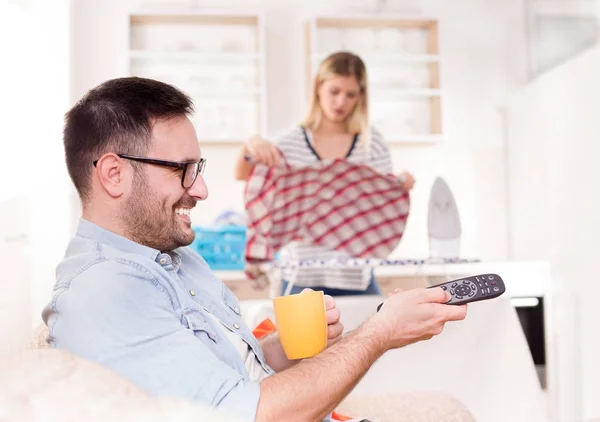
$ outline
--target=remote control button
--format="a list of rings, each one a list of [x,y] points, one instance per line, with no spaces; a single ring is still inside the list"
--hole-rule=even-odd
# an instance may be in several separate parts
[[[487,277],[489,281],[490,280],[494,280],[495,277],[491,275]]]
[[[469,284],[471,283],[467,280],[463,280],[462,284]]]
[[[461,300],[459,299],[463,299],[463,297],[461,296],[457,296],[459,295],[455,296],[455,298]]]
[[[493,291],[496,292],[500,291],[500,288],[496,286],[496,287],[493,288]]]
[[[479,277],[477,276],[475,277],[476,281],[480,282],[481,281]]]
[[[447,290],[447,286],[442,286],[442,288],[445,292]]]
[[[458,284],[457,283],[453,283],[451,287],[453,288],[457,287]]]
[[[485,286],[488,287],[489,287],[489,283],[487,282],[485,282]]]
[[[455,290],[457,295],[465,296],[471,292],[471,289],[469,285],[460,284]]]
[[[490,294],[491,294],[491,292],[490,288],[487,288],[487,293]]]
[[[492,285],[496,285],[498,283],[494,281],[491,282]]]
[[[486,294],[486,290],[485,289],[481,289],[481,291],[480,291],[482,296],[485,296]]]
[[[470,291],[472,292],[467,296],[471,297],[474,296],[475,292],[474,291]]]
[[[450,292],[451,295],[455,295],[455,291],[451,289]]]

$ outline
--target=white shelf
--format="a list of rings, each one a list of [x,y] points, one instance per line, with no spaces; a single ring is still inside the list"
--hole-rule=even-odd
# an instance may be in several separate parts
[[[381,63],[394,63],[398,62],[415,63],[440,63],[440,55],[414,54],[415,55],[407,54],[385,53],[369,53],[371,54],[360,55],[363,60],[369,65]],[[313,63],[317,64],[331,53],[318,53],[312,55],[312,59]]]
[[[191,7],[187,8],[183,7],[179,8],[174,8],[170,6],[166,6],[162,7],[145,7],[135,11],[130,15],[137,17],[155,17],[159,18],[172,17],[196,17],[200,18],[215,17],[220,17],[226,19],[244,18],[247,19],[255,19],[258,17],[256,16],[263,17],[254,10],[239,10],[237,7],[235,12],[228,9],[203,9]]]
[[[401,135],[397,137],[392,137],[386,138],[386,141],[391,144],[400,143],[411,143],[434,144],[443,140],[442,135],[434,135],[426,134],[424,135]],[[209,139],[199,139],[199,141],[202,145],[209,144],[221,144],[240,145],[246,142],[248,139],[235,139],[223,137],[224,138],[212,137]]]
[[[397,143],[421,143],[425,144],[429,143],[433,144],[442,141],[442,135],[428,134],[422,135],[401,135],[397,137],[393,137],[387,136],[386,141],[392,144]]]
[[[208,138],[210,139],[205,139],[199,138],[199,142],[200,146],[213,145],[223,145],[238,146],[242,145],[247,142],[247,139],[241,139],[221,138],[221,139],[214,137]]]
[[[317,24],[322,25],[325,21],[328,28],[334,24],[344,27],[348,27],[347,22],[353,23],[359,22],[353,26],[360,27],[364,27],[364,21],[379,22],[388,22],[394,27],[414,27],[419,24],[423,25],[429,22],[434,22],[438,19],[433,16],[409,14],[397,13],[384,13],[386,14],[376,13],[352,13],[340,15],[341,14],[322,14],[317,17]],[[410,23],[410,25],[406,25],[405,21]]]
[[[264,95],[263,91],[257,88],[256,89],[236,90],[208,90],[194,93],[194,97],[199,99],[206,98],[216,98],[221,99],[224,97],[234,98],[253,97],[258,97]]]
[[[145,60],[167,60],[190,61],[195,61],[206,62],[209,64],[214,64],[215,62],[234,61],[257,61],[262,59],[262,55],[258,53],[226,52],[208,52],[162,51],[140,50],[130,50],[129,53],[130,59]]]
[[[371,101],[385,101],[397,97],[401,96],[424,97],[437,97],[441,96],[441,90],[437,89],[413,89],[409,88],[405,89],[401,88],[391,88],[387,89],[381,88],[376,88],[371,90]]]

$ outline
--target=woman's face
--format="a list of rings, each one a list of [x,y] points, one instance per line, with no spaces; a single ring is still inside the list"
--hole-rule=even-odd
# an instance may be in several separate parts
[[[335,76],[320,83],[318,87],[318,92],[319,102],[325,118],[335,122],[344,122],[350,116],[361,96],[360,87],[357,80],[354,76]]]

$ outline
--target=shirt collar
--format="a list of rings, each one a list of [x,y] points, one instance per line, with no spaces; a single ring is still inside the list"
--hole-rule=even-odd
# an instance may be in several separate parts
[[[120,235],[105,229],[83,218],[80,218],[77,229],[76,234],[78,236],[95,240],[99,242],[113,247],[124,252],[142,255],[155,261],[161,253],[160,251],[140,244]],[[170,251],[171,254],[176,253],[175,251]]]

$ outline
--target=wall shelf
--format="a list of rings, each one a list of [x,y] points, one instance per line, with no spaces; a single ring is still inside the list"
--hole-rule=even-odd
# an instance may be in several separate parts
[[[366,64],[369,81],[370,97],[370,122],[381,132],[389,143],[410,143],[414,142],[433,143],[442,140],[442,128],[440,66],[441,61],[438,36],[438,21],[430,17],[361,15],[340,15],[336,16],[318,16],[311,19],[306,26],[307,44],[307,80],[310,87],[320,61],[332,53],[338,51],[350,51],[360,56]]]
[[[172,84],[187,93],[194,101],[196,113],[192,118],[201,144],[235,144],[256,134],[265,134],[267,123],[265,62],[266,64],[266,45],[264,17],[258,12],[236,13],[225,11],[195,9],[181,10],[154,9],[135,12],[129,15],[129,75],[151,78]]]
[[[411,54],[391,53],[386,54],[384,53],[369,53],[361,55],[362,59],[371,63],[390,63],[401,62],[424,63],[434,63],[440,61],[440,56],[433,54],[417,54],[409,55]],[[312,60],[317,64],[330,53],[314,53],[312,56]]]
[[[130,50],[129,55],[130,59],[147,60],[153,60],[157,61],[162,60],[175,60],[182,61],[205,62],[208,64],[214,63],[215,61],[228,63],[232,61],[257,61],[262,59],[262,55],[255,53],[221,52],[196,52],[174,51],[163,51],[141,50]]]
[[[437,89],[413,89],[391,88],[387,89],[381,88],[371,88],[370,90],[371,100],[377,99],[377,101],[381,101],[378,98],[382,96],[381,100],[382,102],[385,98],[390,97],[394,98],[399,96],[410,97],[441,97],[441,90]]]

